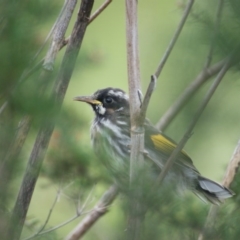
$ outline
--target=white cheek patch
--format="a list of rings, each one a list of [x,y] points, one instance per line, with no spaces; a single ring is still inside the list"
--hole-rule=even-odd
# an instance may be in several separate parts
[[[104,115],[106,111],[106,107],[105,109],[102,105],[97,105],[96,108],[97,112],[102,115]]]

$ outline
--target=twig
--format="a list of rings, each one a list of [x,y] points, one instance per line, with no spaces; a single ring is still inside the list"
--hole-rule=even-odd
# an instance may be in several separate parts
[[[160,62],[154,75],[158,78],[169,56],[179,36],[187,18],[189,14],[191,9],[194,2],[194,0],[189,0],[188,4],[187,5],[183,14],[183,16],[177,28],[171,41],[165,52],[163,57]]]
[[[111,0],[106,0],[96,11],[92,14],[89,20],[89,21],[88,25],[89,24],[105,10],[103,9],[107,9],[105,8],[113,1]]]
[[[69,0],[65,0],[64,4],[57,18],[57,19],[51,29],[44,41],[42,45],[35,55],[32,60],[32,62],[34,62],[41,52],[45,46],[49,39],[52,35],[55,30],[56,26],[58,25],[59,21],[60,20],[62,16],[65,11],[67,4]]]
[[[54,128],[54,121],[43,124],[40,129],[33,148],[27,167],[20,191],[14,207],[11,223],[11,228],[9,232],[9,239],[14,240],[18,240],[22,230],[23,224],[25,220],[28,209],[32,195],[39,173],[46,151],[50,138]],[[62,63],[52,95],[52,99],[54,99],[56,104],[56,108],[59,112],[64,97],[67,89],[76,60],[86,29],[88,21],[93,4],[93,0],[83,0],[81,4],[77,19],[73,29],[69,43],[64,56]]]
[[[181,95],[175,102],[163,115],[156,125],[157,128],[161,131],[163,131],[171,122],[178,113],[183,107],[185,104],[204,83],[220,71],[224,65],[226,61],[227,60],[223,60],[206,69],[203,69],[198,75],[194,81],[187,87]]]
[[[114,200],[118,194],[118,190],[117,186],[113,185],[107,190],[99,201],[94,207],[93,209],[79,224],[65,239],[66,240],[77,240],[81,238],[86,232],[91,227],[92,227],[95,222],[108,211],[110,205]]]
[[[233,181],[236,174],[237,174],[240,163],[240,140],[239,140],[235,149],[232,156],[227,168],[226,171],[223,181],[223,186],[228,187],[230,187],[230,185]],[[202,240],[206,237],[210,230],[210,229],[214,229],[213,228],[215,221],[219,208],[220,207],[212,205],[209,210],[209,212],[203,229],[198,238],[198,240]]]
[[[89,200],[91,196],[94,189],[95,188],[92,188],[85,201],[82,206],[80,210],[79,209],[79,205],[77,208],[77,214],[82,213],[80,212],[84,212],[83,211],[86,207],[88,203],[89,205],[90,201]]]
[[[156,82],[157,80],[155,75],[153,75],[151,76],[151,80],[150,82],[146,93],[142,103],[141,106],[140,116],[138,122],[139,120],[139,125],[142,125],[143,124],[146,117],[146,114],[147,110],[150,100],[152,94],[155,88],[156,84]]]
[[[182,150],[188,139],[191,136],[193,129],[195,126],[203,111],[207,105],[209,101],[213,95],[218,86],[228,69],[229,69],[232,58],[229,58],[225,63],[206,95],[198,109],[195,115],[186,132],[181,140],[177,146],[168,159],[161,172],[159,176],[158,177],[158,183],[160,184],[173,164],[181,150]]]
[[[91,190],[86,199],[80,210],[78,208],[75,215],[69,219],[60,224],[59,224],[56,226],[43,231],[49,221],[50,217],[57,202],[60,196],[60,195],[63,191],[63,188],[62,191],[59,187],[56,197],[54,201],[47,217],[44,224],[37,233],[36,233],[29,237],[23,240],[29,240],[36,237],[36,236],[43,235],[56,230],[68,224],[78,218],[84,214],[88,214],[92,212],[94,210],[85,211],[84,213],[85,206],[86,208],[87,203],[89,203],[89,200],[92,193],[93,189]],[[64,189],[68,187],[69,187],[69,185],[65,187],[64,188]]]
[[[50,209],[46,219],[43,225],[36,233],[29,237],[23,240],[28,240],[33,238],[41,234],[41,233],[45,228],[49,221],[52,214],[53,210],[54,209],[57,202],[60,196],[61,192],[60,187],[57,192],[56,196]]]

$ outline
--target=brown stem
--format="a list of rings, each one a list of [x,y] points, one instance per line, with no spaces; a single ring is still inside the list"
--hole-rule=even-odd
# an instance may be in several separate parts
[[[146,116],[147,109],[150,101],[150,99],[151,97],[156,85],[156,82],[157,80],[155,75],[153,75],[151,76],[151,80],[150,82],[146,93],[143,100],[141,108],[139,120],[138,119],[140,127],[142,124],[143,126]]]
[[[170,43],[165,52],[163,57],[160,62],[154,75],[158,78],[159,77],[162,70],[173,48],[180,34],[183,27],[190,12],[193,4],[194,2],[194,0],[189,0],[189,1],[183,14],[183,16],[178,26]]]
[[[175,102],[163,115],[156,125],[156,126],[160,131],[164,131],[178,113],[184,106],[187,102],[202,85],[208,80],[220,71],[224,65],[226,61],[227,60],[223,60],[206,69],[203,69],[193,82],[187,87],[181,95]]]
[[[94,207],[92,211],[82,220],[79,224],[65,239],[66,240],[77,240],[84,236],[85,233],[92,227],[94,223],[108,211],[109,207],[114,200],[118,194],[118,188],[114,185],[107,190],[99,201]]]
[[[230,65],[232,59],[230,57],[225,63],[206,95],[198,109],[195,115],[186,132],[181,140],[177,146],[168,159],[161,172],[158,178],[158,183],[161,183],[165,177],[167,173],[173,164],[181,150],[182,150],[187,141],[191,135],[194,128],[197,122],[208,103],[211,98],[213,95],[219,84],[223,78],[228,69],[229,69]]]

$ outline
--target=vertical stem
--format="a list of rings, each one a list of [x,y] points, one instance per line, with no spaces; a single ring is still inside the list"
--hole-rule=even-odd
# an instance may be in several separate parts
[[[143,124],[139,125],[140,107],[140,102],[138,92],[141,89],[140,84],[139,55],[138,48],[138,39],[137,16],[137,0],[126,0],[126,24],[127,46],[128,79],[130,100],[131,140],[131,146],[130,169],[130,203],[130,210],[128,220],[128,239],[135,240],[140,240],[140,234],[141,226],[143,219],[142,209],[140,204],[141,198],[141,188],[137,187],[134,180],[136,179],[137,173],[141,166],[143,162],[143,157],[142,153],[144,149],[144,131]],[[141,187],[141,183],[137,185]]]

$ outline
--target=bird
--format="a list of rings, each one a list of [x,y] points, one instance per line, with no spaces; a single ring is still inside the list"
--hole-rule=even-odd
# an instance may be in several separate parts
[[[73,99],[76,101],[85,102],[91,106],[95,114],[91,127],[91,139],[93,147],[97,156],[102,159],[104,164],[114,177],[129,179],[129,175],[128,171],[129,167],[131,147],[131,134],[130,111],[129,97],[123,89],[109,87],[98,90],[93,94],[89,96],[78,96]],[[232,197],[234,193],[226,187],[201,175],[194,165],[192,159],[183,149],[179,154],[172,167],[168,172],[163,182],[171,181],[181,188],[190,190],[203,200],[210,203],[218,205],[228,198]],[[176,142],[161,132],[146,118],[144,124],[145,133],[144,138],[144,145],[145,151],[144,159],[148,162],[152,160],[153,167],[149,168],[149,171],[153,171],[155,175],[161,174],[160,173],[170,155],[177,146]],[[158,178],[154,177],[156,181]]]

